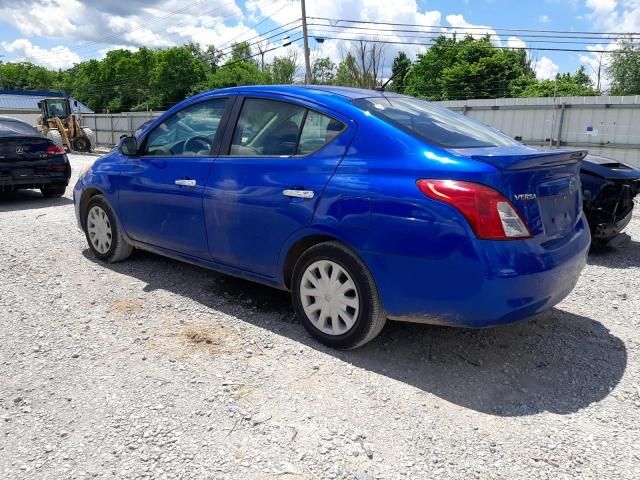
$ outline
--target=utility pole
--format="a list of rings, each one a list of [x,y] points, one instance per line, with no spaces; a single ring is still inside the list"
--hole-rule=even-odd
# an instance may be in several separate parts
[[[301,0],[302,20],[303,39],[304,47],[305,71],[305,84],[311,84],[311,78],[310,55],[308,41],[307,24],[306,11],[305,0]]]

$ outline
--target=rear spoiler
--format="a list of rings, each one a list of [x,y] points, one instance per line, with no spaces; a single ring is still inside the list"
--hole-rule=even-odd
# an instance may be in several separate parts
[[[518,170],[532,168],[542,168],[581,162],[589,152],[585,150],[570,151],[564,150],[561,151],[541,151],[530,153],[512,153],[503,151],[494,155],[490,154],[470,154],[469,158],[496,166],[502,169],[509,170]]]

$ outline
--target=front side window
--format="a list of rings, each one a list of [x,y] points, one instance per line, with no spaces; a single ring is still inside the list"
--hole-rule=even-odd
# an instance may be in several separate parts
[[[498,131],[464,116],[422,100],[409,97],[391,96],[354,99],[353,104],[371,114],[412,133],[433,145],[445,148],[472,148],[520,145],[515,141]]]
[[[224,113],[227,99],[221,98],[201,102],[188,107],[176,113],[155,127],[148,137],[146,144],[146,155],[161,156],[207,156],[211,154],[211,150],[218,127]]]

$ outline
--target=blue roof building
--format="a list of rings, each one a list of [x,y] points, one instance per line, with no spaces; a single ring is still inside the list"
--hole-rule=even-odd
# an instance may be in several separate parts
[[[58,97],[63,98],[69,96],[62,92],[40,91],[14,90],[0,90],[0,115],[23,114],[39,112],[38,102],[45,98],[51,98]],[[71,107],[74,112],[79,113],[94,113],[91,109],[82,103],[70,97],[71,103]],[[77,101],[77,106],[73,103]]]

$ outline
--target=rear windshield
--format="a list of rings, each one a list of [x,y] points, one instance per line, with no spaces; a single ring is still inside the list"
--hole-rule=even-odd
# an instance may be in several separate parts
[[[418,136],[433,145],[445,148],[471,148],[519,145],[516,141],[498,131],[466,117],[428,102],[409,97],[385,96],[356,99],[352,101],[354,105],[390,123]]]
[[[0,119],[0,136],[30,135],[34,134],[38,134],[37,130],[33,127],[23,122],[5,119]]]

